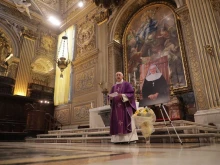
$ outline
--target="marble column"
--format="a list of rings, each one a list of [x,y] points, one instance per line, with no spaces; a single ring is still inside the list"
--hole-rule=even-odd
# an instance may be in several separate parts
[[[122,48],[121,44],[118,43],[114,41],[112,41],[108,46],[108,89],[111,89],[112,86],[115,82],[115,74],[118,70],[119,71],[123,72],[123,57]]]
[[[202,74],[204,85],[199,88],[204,88],[206,92],[205,96],[207,100],[207,109],[198,109],[197,113],[195,114],[195,118],[196,122],[208,124],[209,123],[220,124],[220,82],[220,55],[219,42],[220,38],[219,33],[211,4],[209,0],[187,0],[186,2],[188,7],[192,25],[195,38],[196,47],[199,55],[199,61],[202,72]]]
[[[34,57],[35,41],[36,40],[25,35],[24,36],[22,43],[22,46],[20,56],[20,60],[18,68],[16,80],[14,92],[14,95],[17,95],[26,96],[27,92],[28,85],[30,78],[31,74],[31,66],[30,66],[32,58]]]
[[[100,84],[98,89],[99,91],[97,102],[98,107],[99,106],[102,106],[106,104],[106,100],[107,101],[105,96],[103,93],[105,90],[106,92],[110,89],[107,89],[107,81],[108,73],[107,69],[108,65],[107,54],[107,36],[106,34],[108,33],[107,30],[107,24],[105,23],[102,24],[97,26],[97,33],[98,39],[97,46],[99,50],[98,59],[98,72],[99,76],[96,78],[100,79],[98,80],[99,84]],[[106,37],[102,37],[105,36],[106,36]]]

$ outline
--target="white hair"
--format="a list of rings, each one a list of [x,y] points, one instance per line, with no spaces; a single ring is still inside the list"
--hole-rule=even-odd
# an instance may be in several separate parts
[[[116,72],[116,76],[117,74],[121,74],[123,77],[123,73],[121,72]]]

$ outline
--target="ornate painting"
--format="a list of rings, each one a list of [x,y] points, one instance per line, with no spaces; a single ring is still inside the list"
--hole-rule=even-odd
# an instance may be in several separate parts
[[[56,46],[56,39],[54,37],[47,35],[45,35],[41,37],[40,47],[47,51],[54,51]]]
[[[144,94],[145,89],[144,84],[146,80],[149,80],[150,70],[154,67],[157,73],[161,73],[152,79],[152,75],[150,79],[151,80],[159,79],[160,76],[164,78],[167,86],[169,92],[169,86],[172,84],[174,91],[189,90],[189,80],[188,75],[187,64],[182,42],[180,30],[175,13],[174,12],[171,7],[165,4],[154,4],[149,6],[146,6],[139,11],[133,16],[128,24],[123,36],[124,56],[124,64],[125,62],[124,72],[127,79],[140,93],[140,99],[142,99]],[[151,85],[155,86],[155,85],[153,80]]]

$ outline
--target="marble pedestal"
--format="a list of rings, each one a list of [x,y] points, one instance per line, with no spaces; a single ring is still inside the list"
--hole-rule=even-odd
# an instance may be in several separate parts
[[[111,113],[110,112],[111,110],[110,105],[106,105],[106,106],[99,107],[91,109],[89,109],[89,120],[90,128],[97,128],[104,127],[106,126],[100,114],[107,112]]]
[[[196,124],[197,123],[204,124],[208,124],[212,123],[216,125],[218,128],[219,130],[220,128],[220,109],[212,109],[208,110],[200,110],[196,112],[194,116]]]
[[[110,115],[111,109],[110,105],[106,105],[106,106],[99,107],[91,109],[89,109],[89,120],[90,128],[96,128],[109,126],[110,119]],[[136,107],[139,107],[139,102],[136,102]]]

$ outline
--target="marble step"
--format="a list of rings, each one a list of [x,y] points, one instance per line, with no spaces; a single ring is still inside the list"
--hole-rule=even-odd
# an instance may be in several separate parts
[[[109,133],[109,127],[103,127],[99,128],[89,128],[73,129],[59,130],[49,131],[48,134],[38,134],[36,138],[27,138],[26,141],[29,142],[56,143],[72,143],[76,142],[83,143],[90,143],[94,142],[97,143],[110,142],[111,137]],[[172,122],[180,138],[183,138],[183,142],[199,142],[204,141],[209,143],[215,141],[220,142],[220,130],[213,126],[205,125],[187,121],[181,120],[177,120]],[[171,140],[172,142],[178,139],[172,126],[169,120],[165,122],[157,122],[154,124],[155,132],[152,134],[150,139],[156,142],[162,142]],[[140,129],[137,129],[139,140],[138,142],[146,142],[142,134]],[[170,134],[168,134],[168,129]]]
[[[102,127],[98,128],[88,128],[76,129],[72,129],[58,130],[52,130],[48,131],[48,134],[54,134],[69,133],[77,133],[90,132],[94,132],[101,131],[99,132],[104,131],[109,131],[110,127]]]
[[[91,136],[100,135],[100,136],[109,135],[109,131],[100,131],[96,132],[86,132],[70,133],[66,133],[50,134],[39,134],[38,133],[37,138],[50,137],[55,137],[53,138],[57,137],[58,138],[65,137],[69,136],[69,137],[73,136],[72,137],[76,136],[74,137],[78,136],[85,137],[89,135]]]
[[[43,143],[109,143],[111,138],[111,136],[107,136],[103,137],[104,136],[100,137],[78,137],[52,138],[26,138],[26,142]],[[188,141],[195,142],[205,142],[210,143],[219,142],[220,138],[219,134],[211,133],[200,133],[198,134],[178,134],[180,138],[183,142],[190,142]],[[171,141],[172,142],[178,142],[178,138],[176,134],[172,134],[168,135],[169,134],[165,135],[151,135],[150,139],[154,142],[169,142],[170,139]],[[145,143],[146,142],[144,137],[141,135],[140,134],[138,142],[143,143]],[[161,141],[156,141],[159,140]]]
[[[103,131],[92,130],[96,132],[86,132],[78,130],[77,131],[73,130],[72,130],[69,132],[61,132],[63,131],[56,133],[43,134],[39,134],[38,133],[37,138],[41,138],[48,137],[53,138],[70,137],[79,137],[96,136],[104,136],[109,135],[109,129],[104,130],[106,131],[101,130]],[[184,133],[193,134],[200,133],[201,131],[205,133],[219,133],[220,131],[220,130],[215,129],[211,128],[206,128],[199,126],[179,126],[175,127],[176,131],[184,131]],[[166,127],[164,126],[160,128],[155,128],[155,133],[162,132],[167,132],[167,130],[172,131],[174,131],[173,127]],[[141,130],[139,129],[136,130],[138,131],[136,132],[141,133]],[[73,132],[73,133],[70,132],[74,131]]]
[[[108,131],[109,129],[109,127],[102,127],[98,128],[91,128],[75,129],[77,128],[72,129],[58,130],[54,130],[48,131],[48,134],[53,134],[64,133],[68,133],[83,132],[87,132],[104,131]],[[201,124],[193,122],[182,120],[175,120],[173,121],[172,122],[172,123],[175,127],[180,126],[199,126],[205,128],[216,129],[216,126],[213,126]],[[157,128],[159,128],[166,125],[168,126],[172,126],[171,125],[170,121],[166,121],[165,123],[163,122],[158,122],[154,123],[154,127]]]

